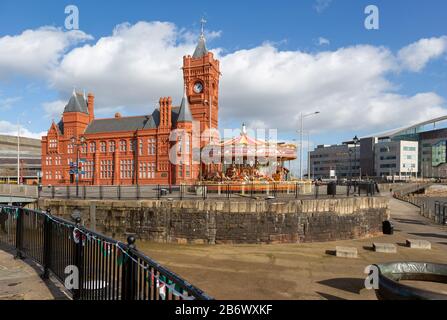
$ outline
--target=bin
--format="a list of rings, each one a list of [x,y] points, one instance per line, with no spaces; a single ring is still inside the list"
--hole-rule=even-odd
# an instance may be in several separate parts
[[[336,182],[330,182],[327,186],[327,195],[336,196],[337,192],[337,186]]]
[[[388,235],[393,235],[394,233],[394,225],[389,221],[384,221],[383,224],[383,234]]]

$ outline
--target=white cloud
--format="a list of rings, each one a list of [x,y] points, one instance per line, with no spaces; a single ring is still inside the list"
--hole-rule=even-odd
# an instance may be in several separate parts
[[[157,103],[160,96],[173,96],[175,101],[180,99],[182,94],[183,80],[181,68],[183,55],[192,54],[194,50],[194,43],[184,39],[184,34],[179,31],[174,24],[158,22],[140,22],[134,25],[122,24],[117,26],[111,36],[101,38],[93,45],[86,45],[74,49],[65,55],[59,66],[52,74],[51,83],[53,87],[66,94],[71,92],[73,86],[87,89],[94,92],[96,104],[101,108],[113,108],[117,106],[140,107],[144,105],[146,109],[139,111],[149,113]]]
[[[0,120],[0,134],[5,135],[17,136],[18,132],[18,128],[17,124],[14,124],[4,120]],[[27,127],[20,126],[20,135],[21,137],[25,137],[39,139],[43,136],[46,135],[46,132],[35,133],[26,128]]]
[[[1,94],[0,97],[0,110],[4,111],[7,110],[11,109],[13,105],[22,99],[22,97],[13,97],[1,98]]]
[[[437,57],[435,49],[429,54],[420,54],[419,45],[409,45],[396,55],[387,48],[368,45],[361,45],[313,53],[298,51],[282,51],[274,44],[266,42],[259,46],[226,54],[220,48],[213,50],[221,61],[220,115],[221,125],[238,124],[244,121],[251,127],[260,126],[279,129],[280,133],[296,131],[300,112],[322,111],[320,115],[306,120],[306,127],[319,132],[348,131],[368,128],[373,131],[397,127],[445,114],[445,101],[434,92],[424,92],[408,96],[397,92],[398,85],[389,81],[389,75],[400,70],[396,65],[409,60],[410,52],[418,52],[418,56],[424,57],[405,64],[410,71],[416,71],[430,59]],[[45,69],[42,76],[60,95],[60,100],[42,104],[47,117],[57,117],[70,96],[73,86],[95,92],[96,115],[119,110],[124,113],[146,114],[151,113],[160,96],[172,96],[175,103],[179,103],[182,95],[182,56],[193,53],[197,37],[166,22],[140,22],[133,25],[127,24],[118,25],[110,36],[70,49],[64,47],[51,56],[60,56],[50,68]],[[0,62],[0,76],[4,71],[4,66]]]
[[[61,100],[55,100],[57,101],[47,102],[43,103],[42,106],[44,110],[45,114],[45,117],[49,119],[53,119],[57,122],[60,119],[63,112],[64,108],[67,103],[67,101]]]
[[[0,38],[0,79],[10,77],[19,74],[42,76],[50,71],[57,65],[59,60],[67,48],[80,42],[93,38],[81,31],[75,31],[65,32],[60,29],[52,27],[43,27],[35,30],[27,30],[16,36],[5,36]]]
[[[330,45],[330,41],[327,39],[323,37],[319,37],[317,41],[317,43],[319,46],[323,46]]]
[[[320,132],[332,130],[353,130],[371,127],[372,131],[406,124],[443,114],[445,102],[437,94],[430,92],[412,96],[401,95],[395,92],[395,85],[386,78],[389,74],[396,71],[396,56],[387,48],[364,45],[355,46],[317,53],[309,53],[298,51],[280,51],[274,44],[266,42],[260,46],[223,55],[220,49],[214,50],[221,62],[220,118],[222,126],[246,121],[251,127],[255,124],[290,132],[296,129],[300,112],[321,111],[321,115],[307,120],[307,125]],[[140,22],[134,25],[124,24],[118,26],[110,37],[101,38],[95,44],[79,47],[66,54],[60,65],[53,74],[52,83],[59,91],[69,94],[74,81],[78,86],[82,85],[95,93],[97,106],[104,112],[119,108],[136,113],[150,113],[160,96],[172,96],[176,103],[180,100],[182,87],[181,56],[194,52],[195,42],[171,23],[153,22]]]
[[[434,59],[439,57],[447,52],[447,35],[442,37],[436,38],[422,39],[403,48],[398,52],[398,57],[401,63],[402,67],[409,70],[414,72],[418,72],[422,70],[430,60]]]
[[[315,10],[319,13],[323,12],[325,10],[331,5],[332,1],[333,0],[316,0],[315,4],[314,5]]]

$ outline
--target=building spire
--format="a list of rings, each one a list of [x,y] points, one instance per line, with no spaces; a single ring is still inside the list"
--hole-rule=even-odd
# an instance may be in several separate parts
[[[193,57],[194,58],[200,58],[204,56],[208,53],[206,46],[205,32],[204,31],[205,25],[207,21],[203,18],[202,18],[200,22],[201,24],[201,33],[199,39],[199,41],[194,52]]]
[[[193,119],[190,110],[189,103],[187,95],[187,86],[185,82],[183,96],[180,107],[179,111],[179,115],[177,121],[178,122],[192,122]]]

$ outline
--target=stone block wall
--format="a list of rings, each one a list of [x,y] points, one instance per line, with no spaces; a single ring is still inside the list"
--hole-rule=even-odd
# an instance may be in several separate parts
[[[389,217],[388,199],[380,197],[366,198],[275,201],[248,200],[244,199],[222,200],[184,200],[180,201],[154,200],[128,201],[96,201],[43,199],[39,201],[39,207],[44,210],[50,208],[53,215],[69,218],[74,209],[78,209],[86,226],[113,237],[123,237],[125,233],[136,233],[139,239],[163,242],[213,244],[224,243],[292,243],[340,240],[366,237],[382,233],[382,222]]]

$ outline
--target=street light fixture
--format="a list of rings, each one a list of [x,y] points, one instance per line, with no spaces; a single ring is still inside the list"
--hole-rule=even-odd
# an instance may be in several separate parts
[[[73,136],[70,140],[73,146],[76,146],[76,156],[77,154],[76,163],[75,173],[76,175],[76,197],[80,196],[79,195],[79,168],[80,156],[79,147],[83,145],[86,141],[86,138],[83,136],[82,135],[79,139],[79,143],[77,143],[77,137]]]
[[[303,170],[302,172],[303,164],[303,132],[304,128],[303,123],[304,118],[305,118],[320,114],[320,111],[315,111],[317,112],[314,112],[306,114],[301,113],[300,116],[300,170],[299,168],[300,174],[300,178],[302,181],[303,177]]]
[[[360,140],[357,136],[357,135],[353,138],[354,146],[354,166],[358,165],[357,164],[357,144],[358,144]],[[361,181],[361,176],[359,178]]]

